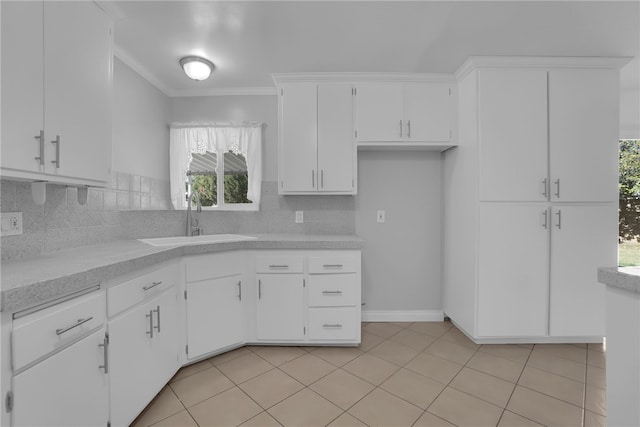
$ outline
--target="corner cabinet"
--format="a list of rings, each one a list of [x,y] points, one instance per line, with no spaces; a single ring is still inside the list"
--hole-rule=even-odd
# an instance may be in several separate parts
[[[351,84],[337,83],[288,83],[279,85],[279,139],[278,148],[279,194],[356,194],[356,151],[353,127],[353,101],[354,91]]]
[[[597,342],[605,334],[604,285],[597,283],[597,268],[617,263],[617,179],[619,68],[626,62],[624,58],[493,58],[473,57],[459,71],[460,123],[458,148],[444,155],[444,206],[446,218],[444,236],[444,312],[464,331],[479,342]]]
[[[109,179],[111,154],[112,25],[107,15],[93,2],[59,2],[35,1],[31,2],[2,2],[1,24],[2,58],[1,72],[2,86],[2,143],[0,171],[3,177],[33,180],[41,180],[76,185],[105,185]]]

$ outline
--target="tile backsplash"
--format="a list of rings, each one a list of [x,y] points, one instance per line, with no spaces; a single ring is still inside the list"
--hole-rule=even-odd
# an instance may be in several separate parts
[[[23,235],[2,237],[0,244],[2,260],[15,260],[67,248],[103,243],[115,240],[182,235],[185,231],[185,212],[172,210],[169,198],[169,181],[124,173],[113,173],[108,188],[89,188],[86,205],[80,205],[77,200],[77,188],[51,184],[47,185],[45,205],[36,205],[31,198],[31,186],[29,182],[0,180],[0,211],[5,212],[23,212]],[[204,211],[196,215],[205,234],[224,233],[289,233],[312,234],[353,234],[355,230],[355,202],[353,196],[278,196],[276,182],[263,182],[260,212]],[[304,210],[304,224],[296,224],[294,220],[296,210]]]

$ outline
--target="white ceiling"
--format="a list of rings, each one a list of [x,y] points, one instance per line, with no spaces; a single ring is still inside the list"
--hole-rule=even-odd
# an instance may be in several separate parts
[[[114,17],[116,55],[170,96],[216,94],[229,92],[266,93],[273,90],[272,73],[323,72],[374,72],[453,73],[470,55],[612,56],[632,56],[637,58],[623,70],[623,88],[640,88],[640,1],[549,1],[495,1],[133,1],[100,1],[101,5]],[[180,57],[193,54],[206,57],[217,65],[212,77],[204,82],[190,81],[177,65]]]

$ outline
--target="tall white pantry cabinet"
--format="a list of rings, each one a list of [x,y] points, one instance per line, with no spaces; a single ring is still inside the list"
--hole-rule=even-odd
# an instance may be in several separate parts
[[[459,70],[459,148],[444,153],[444,311],[454,323],[479,342],[541,342],[600,341],[605,333],[604,287],[597,282],[597,267],[617,264],[617,239],[619,84],[619,68],[627,62],[624,58],[514,58],[471,57]]]

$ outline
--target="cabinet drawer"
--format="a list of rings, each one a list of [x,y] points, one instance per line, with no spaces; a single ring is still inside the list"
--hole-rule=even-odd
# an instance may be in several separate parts
[[[129,280],[109,288],[107,292],[108,315],[111,317],[120,312],[142,301],[149,296],[155,295],[164,290],[174,285],[178,282],[178,264],[172,264],[162,267]]]
[[[13,367],[15,371],[51,352],[64,347],[79,337],[103,325],[105,321],[105,300],[103,292],[97,291],[47,308],[14,320],[12,337],[13,343]]]
[[[359,336],[358,333],[360,325],[360,319],[357,318],[358,312],[356,308],[311,308],[309,311],[309,340],[358,340]]]
[[[246,254],[232,253],[211,254],[191,257],[185,260],[185,278],[186,282],[194,282],[203,280],[227,277],[244,273],[245,267]]]
[[[356,306],[356,276],[353,272],[349,274],[321,275],[313,275],[309,276],[308,297],[308,305],[311,307],[351,306]]]
[[[272,256],[258,256],[256,259],[256,272],[259,273],[303,273],[303,256],[294,256],[274,255]]]
[[[354,273],[358,271],[359,265],[359,259],[353,256],[337,255],[330,255],[326,256],[313,256],[309,257],[309,273],[312,274],[341,273]]]

